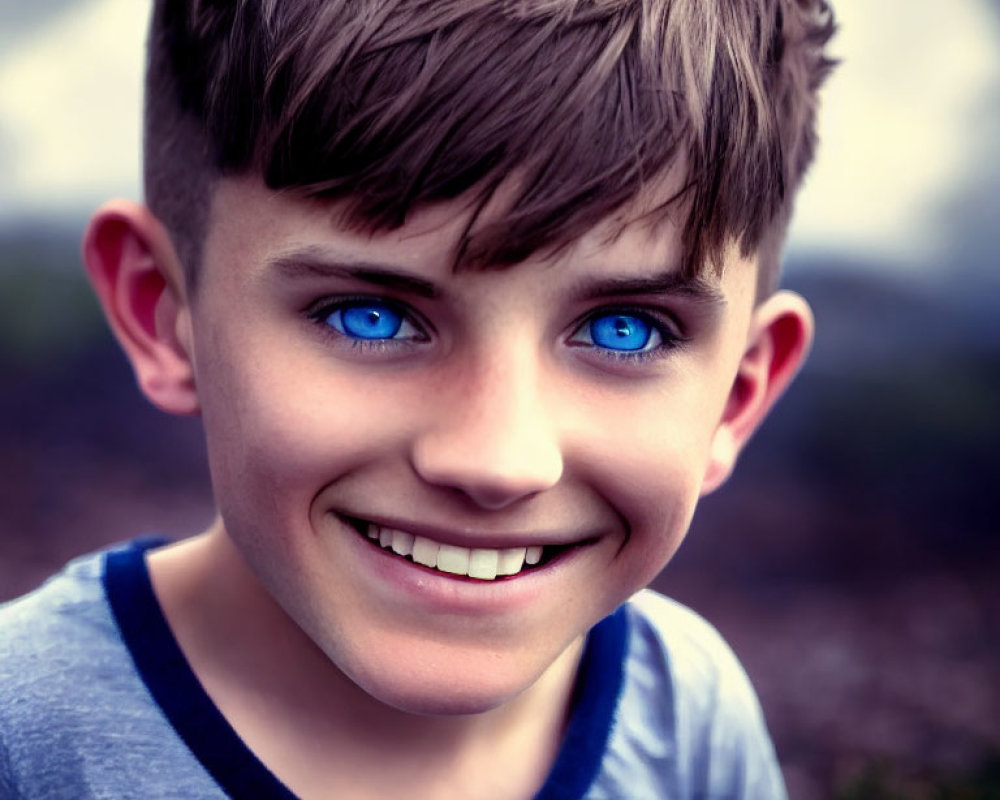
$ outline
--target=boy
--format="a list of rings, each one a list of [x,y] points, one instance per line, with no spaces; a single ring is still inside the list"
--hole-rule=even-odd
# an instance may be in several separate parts
[[[204,535],[170,546],[146,540],[80,560],[36,593],[5,608],[0,623],[0,795],[6,798],[626,798],[777,798],[785,794],[756,700],[734,656],[704,622],[674,603],[641,590],[669,560],[688,528],[697,499],[725,481],[739,451],[793,376],[811,341],[811,316],[803,300],[775,289],[780,249],[795,190],[812,155],[814,93],[829,65],[821,52],[833,26],[822,0],[245,0],[161,2],[155,4],[149,43],[145,150],[146,206],[114,201],[96,212],[83,245],[88,273],[146,397],[167,412],[202,416],[219,518]]]

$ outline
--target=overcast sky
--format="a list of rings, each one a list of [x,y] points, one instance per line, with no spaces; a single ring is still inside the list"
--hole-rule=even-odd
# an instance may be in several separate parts
[[[997,122],[1000,116],[1000,14],[991,0],[834,0],[841,26],[834,50],[845,61],[825,91],[820,159],[801,197],[793,235],[793,248],[867,252],[909,263],[933,262],[947,237],[940,210],[982,175],[984,159],[995,159]],[[109,195],[138,196],[140,82],[147,0],[0,0],[0,221],[37,213],[80,215]]]

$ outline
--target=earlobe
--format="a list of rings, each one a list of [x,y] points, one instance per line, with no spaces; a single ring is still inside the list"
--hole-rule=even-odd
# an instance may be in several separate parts
[[[195,414],[199,411],[191,349],[189,309],[184,291],[183,273],[166,230],[145,206],[127,201],[114,201],[101,207],[93,216],[84,238],[83,255],[86,269],[110,326],[130,361],[141,389],[148,399],[161,409],[174,414]]]
[[[702,494],[707,494],[720,486],[728,478],[743,447],[785,390],[804,361],[812,341],[814,324],[811,310],[803,298],[791,292],[783,291],[774,294],[756,308],[746,349],[740,362],[721,421],[713,436],[709,461],[702,487]]]

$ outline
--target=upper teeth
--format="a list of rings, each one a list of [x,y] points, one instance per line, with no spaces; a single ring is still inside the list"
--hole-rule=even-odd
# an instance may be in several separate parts
[[[470,548],[438,543],[427,538],[402,531],[369,524],[368,537],[379,542],[380,546],[403,556],[410,556],[416,563],[452,574],[485,580],[493,580],[499,576],[509,576],[518,574],[526,564],[533,565],[540,563],[543,550],[542,546],[521,547],[500,549],[486,548]]]

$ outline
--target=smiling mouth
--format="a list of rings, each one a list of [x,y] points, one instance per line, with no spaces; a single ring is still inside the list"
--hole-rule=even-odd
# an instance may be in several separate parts
[[[355,518],[344,517],[345,521],[360,534],[381,548],[413,563],[450,576],[467,578],[480,581],[491,581],[510,578],[545,566],[558,556],[577,545],[542,545],[508,548],[470,548],[440,543],[424,537]]]

